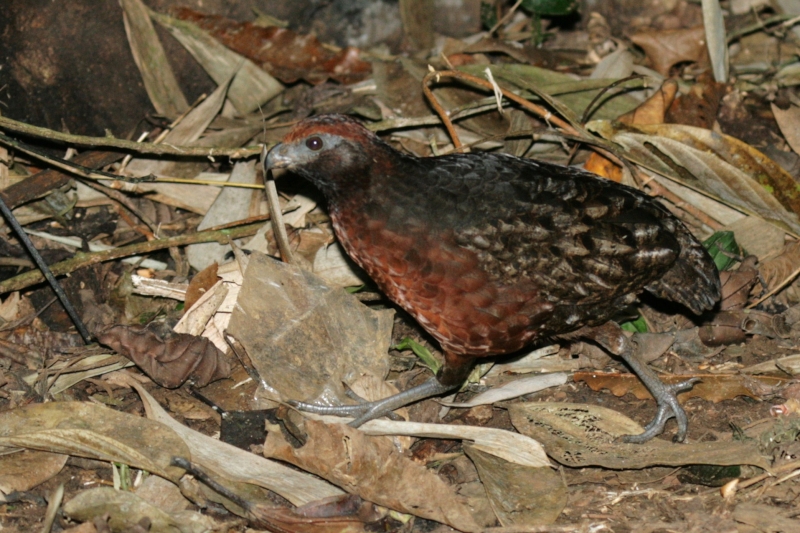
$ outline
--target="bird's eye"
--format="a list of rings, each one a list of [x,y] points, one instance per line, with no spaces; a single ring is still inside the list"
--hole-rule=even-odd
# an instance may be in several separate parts
[[[307,138],[305,145],[311,150],[316,151],[320,150],[323,146],[323,142],[321,138],[317,136]]]

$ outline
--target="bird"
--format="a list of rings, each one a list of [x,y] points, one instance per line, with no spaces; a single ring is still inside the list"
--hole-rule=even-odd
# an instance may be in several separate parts
[[[624,436],[626,442],[642,443],[662,433],[669,418],[676,418],[678,428],[674,440],[684,441],[689,421],[676,395],[691,388],[695,380],[666,386],[635,354],[633,345],[613,318],[636,300],[642,291],[681,304],[697,315],[713,308],[720,297],[719,273],[707,251],[678,218],[655,199],[637,189],[602,178],[578,168],[488,151],[417,157],[395,149],[352,117],[336,114],[311,116],[297,123],[266,155],[265,170],[284,169],[311,182],[324,195],[335,235],[349,256],[365,271],[387,297],[411,315],[440,345],[445,359],[437,374],[422,384],[385,399],[353,405],[325,406],[295,401],[289,403],[304,411],[353,417],[354,427],[413,402],[452,391],[463,384],[478,358],[515,353],[529,345],[543,342],[590,340],[624,360],[640,378],[656,400],[659,411],[641,434]]]

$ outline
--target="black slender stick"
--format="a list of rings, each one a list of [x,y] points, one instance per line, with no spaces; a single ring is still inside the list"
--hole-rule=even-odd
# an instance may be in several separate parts
[[[89,345],[92,341],[91,336],[63,289],[52,273],[35,247],[27,234],[18,222],[0,194],[0,211],[10,226],[15,232],[31,256],[37,266],[41,271],[57,296],[85,343]]]

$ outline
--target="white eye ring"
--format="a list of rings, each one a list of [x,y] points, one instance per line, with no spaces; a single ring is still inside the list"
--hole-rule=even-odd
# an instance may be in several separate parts
[[[317,136],[314,136],[307,139],[305,143],[306,147],[313,151],[319,151],[323,146],[323,142],[321,138]]]

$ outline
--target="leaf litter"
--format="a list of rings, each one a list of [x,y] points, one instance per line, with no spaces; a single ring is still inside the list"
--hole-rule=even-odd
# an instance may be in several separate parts
[[[7,469],[31,473],[10,484],[0,475],[0,499],[22,490],[41,490],[64,475],[66,456],[118,463],[153,474],[187,498],[177,510],[139,497],[135,490],[68,488],[64,511],[77,523],[104,515],[111,530],[140,527],[148,519],[152,530],[204,531],[224,526],[243,527],[232,515],[271,531],[424,530],[430,520],[464,531],[542,526],[644,530],[660,523],[662,509],[670,508],[676,529],[701,528],[723,496],[700,489],[689,496],[696,510],[683,513],[681,489],[696,484],[667,473],[656,480],[659,504],[633,490],[614,500],[618,485],[592,493],[584,488],[598,471],[631,488],[664,466],[721,465],[737,468],[738,489],[726,492],[724,520],[767,531],[797,523],[784,509],[793,501],[797,425],[794,393],[800,320],[796,239],[799,230],[796,177],[757,135],[727,118],[744,112],[774,121],[769,137],[782,153],[797,157],[796,56],[775,71],[750,63],[756,40],[739,36],[724,45],[732,26],[772,14],[760,2],[722,20],[718,2],[680,3],[670,12],[640,2],[638,19],[603,5],[590,14],[594,33],[568,28],[525,3],[522,10],[497,4],[499,27],[471,38],[450,37],[443,52],[418,58],[400,48],[371,49],[325,43],[305,29],[272,23],[266,27],[182,8],[158,14],[134,0],[123,3],[129,45],[153,106],[162,116],[128,159],[109,168],[108,183],[124,197],[81,186],[73,202],[34,216],[15,204],[45,253],[58,251],[54,235],[120,248],[144,238],[153,245],[136,253],[154,260],[161,239],[183,234],[188,239],[157,256],[167,270],[121,264],[108,250],[82,252],[61,268],[68,292],[119,356],[77,347],[57,309],[22,275],[4,299],[0,335],[0,432]],[[391,306],[337,248],[324,207],[312,192],[278,180],[281,210],[295,209],[287,240],[305,263],[280,264],[276,232],[261,192],[264,178],[243,158],[257,153],[256,142],[275,143],[296,118],[322,112],[355,113],[393,144],[421,156],[449,151],[462,143],[565,163],[586,161],[589,153],[571,142],[580,139],[605,150],[595,171],[659,196],[700,238],[730,233],[740,247],[717,246],[724,291],[721,307],[696,322],[644,300],[629,319],[639,324],[637,346],[670,383],[697,377],[702,381],[680,397],[691,413],[690,444],[676,445],[662,439],[638,446],[620,443],[617,437],[642,430],[621,411],[643,421],[653,404],[637,379],[623,372],[598,372],[616,364],[594,347],[579,342],[499,365],[461,390],[443,424],[434,400],[411,407],[405,415],[415,422],[373,421],[358,430],[288,411],[281,400],[353,401],[353,389],[368,400],[391,392],[361,385],[388,377],[402,388],[426,376],[410,354],[389,349],[406,336],[435,348],[405,316],[394,317]],[[182,80],[169,69],[172,48],[162,45],[150,19],[167,29],[213,79],[217,89],[197,105],[188,104]],[[224,413],[269,408],[265,441],[242,451],[212,438]],[[0,179],[45,193],[69,183],[38,176],[29,152],[0,160]],[[457,124],[448,132],[423,95],[423,79],[456,66],[460,71],[429,86]],[[404,22],[420,42],[436,42],[427,21]],[[208,475],[208,482],[169,465],[180,456]],[[769,496],[771,505],[747,504],[749,483]],[[80,266],[106,261],[102,275],[77,279]],[[200,418],[187,415],[201,405],[197,392],[219,408]],[[264,226],[231,239],[231,229],[251,221]],[[496,94],[468,81],[468,74],[485,81],[488,67]],[[770,33],[787,48],[796,46],[792,32]],[[212,233],[215,244],[190,241],[199,229]],[[774,23],[760,18],[752,33],[766,35]],[[191,281],[188,274],[216,262],[221,266]],[[205,158],[181,157],[189,147],[206,149]],[[518,103],[515,95],[547,108],[545,114]],[[8,256],[21,264],[22,253],[9,238]],[[20,126],[3,118],[0,128],[12,137]],[[221,503],[229,517],[199,511]],[[158,145],[171,156],[153,156],[146,147]],[[231,146],[242,150],[231,158],[216,155]],[[298,471],[264,458],[264,454],[294,464]],[[78,139],[77,150],[103,141]],[[516,375],[533,371],[548,375],[519,379]],[[139,417],[141,404],[156,422]],[[626,34],[613,28],[626,20]]]

